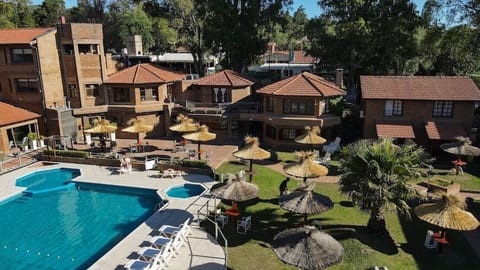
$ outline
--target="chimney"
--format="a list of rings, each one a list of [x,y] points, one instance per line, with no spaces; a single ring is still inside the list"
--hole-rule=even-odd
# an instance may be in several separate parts
[[[60,16],[60,23],[62,24],[66,24],[66,20],[65,16],[61,15],[63,16]]]
[[[343,69],[341,68],[337,68],[336,71],[336,86],[342,89],[343,89]]]

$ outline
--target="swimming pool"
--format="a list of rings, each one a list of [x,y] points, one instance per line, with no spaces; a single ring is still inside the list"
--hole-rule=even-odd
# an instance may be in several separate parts
[[[206,190],[202,185],[196,184],[182,184],[184,185],[175,186],[171,187],[166,190],[166,194],[170,197],[179,198],[187,198],[200,195],[201,194]]]
[[[77,184],[77,188],[71,189],[50,190],[50,192],[38,194],[33,193],[24,195],[0,205],[0,265],[5,269],[86,269],[151,215],[159,199],[154,190],[87,184]],[[39,172],[39,177],[48,180],[41,181],[18,179],[26,182],[30,181],[34,188],[42,187],[42,190],[55,188],[55,185],[38,184],[56,178],[52,176],[59,171],[48,170]],[[62,180],[57,182],[57,186],[67,182]]]
[[[23,176],[16,179],[16,186],[27,187],[27,194],[36,194],[59,190],[63,189],[67,189],[75,187],[75,184],[70,181],[81,174],[79,169],[63,168],[56,168],[52,169],[37,171]]]

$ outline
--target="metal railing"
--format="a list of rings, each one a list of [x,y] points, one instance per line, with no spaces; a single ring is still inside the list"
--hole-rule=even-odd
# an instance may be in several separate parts
[[[206,220],[213,224],[215,227],[215,239],[218,241],[219,234],[224,242],[225,266],[227,266],[228,260],[228,241],[218,225],[218,223],[210,218],[208,215],[210,211],[210,206],[209,206],[211,199],[211,197],[208,201],[197,210],[197,222],[199,227],[200,227],[200,223],[202,220]],[[214,201],[214,209],[216,206],[216,199],[217,198],[213,197]],[[205,207],[206,209],[205,213],[202,212],[202,208],[203,210]],[[203,215],[204,219],[200,219]]]

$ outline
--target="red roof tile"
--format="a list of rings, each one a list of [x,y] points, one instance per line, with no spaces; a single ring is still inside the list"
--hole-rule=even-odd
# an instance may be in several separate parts
[[[177,73],[169,69],[157,66],[152,64],[146,63],[142,63],[128,68],[120,71],[112,75],[107,79],[105,83],[118,84],[160,84],[174,81],[181,80],[185,77],[185,74]]]
[[[472,101],[480,100],[480,91],[473,81],[473,80],[467,77],[439,76],[360,76],[362,96],[363,99],[390,99],[413,100],[449,100]]]
[[[238,73],[231,70],[225,70],[199,79],[193,83],[194,85],[213,86],[221,86],[240,87],[244,87],[253,85],[253,82]]]
[[[377,122],[376,126],[377,136],[379,137],[402,138],[406,138],[411,139],[415,138],[415,136],[413,128],[411,124],[412,123],[404,122]]]
[[[258,90],[257,89],[257,93],[266,94],[286,96],[308,96],[315,97],[319,96],[326,97],[331,97],[345,95],[346,93],[341,89],[334,84],[328,81],[323,78],[313,74],[307,72],[303,72],[303,73],[290,77],[272,84],[266,86]]]
[[[315,58],[311,56],[306,54],[304,51],[298,50],[294,52],[294,57],[293,61],[289,62],[292,64],[311,64],[316,62]],[[268,52],[263,55],[264,61],[268,61],[270,56],[273,56],[277,54],[287,57],[289,56],[289,51],[275,51],[272,53]]]
[[[12,124],[30,120],[35,119],[41,117],[41,115],[31,112],[21,108],[19,108],[3,102],[0,102],[0,111],[2,112],[0,115],[0,126],[4,126]]]
[[[54,28],[21,28],[19,29],[0,29],[0,44],[28,44],[37,37],[42,35],[50,31],[54,30]]]
[[[434,140],[455,140],[456,137],[460,136],[469,137],[463,125],[456,123],[441,122],[443,123],[433,122],[426,122],[425,128],[428,138]]]

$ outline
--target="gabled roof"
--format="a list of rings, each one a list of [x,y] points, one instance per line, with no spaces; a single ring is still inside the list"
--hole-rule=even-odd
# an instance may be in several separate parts
[[[309,55],[307,55],[304,51],[300,50],[293,51],[294,53],[294,57],[292,61],[290,61],[290,63],[295,64],[313,64],[316,62],[315,58]],[[267,53],[263,55],[264,60],[268,61],[270,56],[279,55],[281,55],[287,57],[289,56],[289,51],[274,51],[273,53],[267,52]]]
[[[209,86],[219,86],[240,87],[244,87],[253,85],[254,83],[245,77],[236,72],[229,70],[225,70],[199,79],[193,83],[194,85]]]
[[[2,102],[0,102],[0,111],[2,112],[0,115],[0,126],[4,126],[34,119],[41,117],[41,115],[37,114],[15,106]]]
[[[22,28],[18,29],[0,29],[0,44],[28,44],[36,38],[50,31],[54,30],[54,28]]]
[[[120,71],[112,75],[107,79],[105,83],[110,84],[160,84],[174,81],[181,80],[185,77],[185,74],[177,73],[169,69],[161,67],[148,63],[142,63],[128,68]]]
[[[471,78],[467,77],[447,76],[360,76],[362,96],[363,99],[390,99],[413,100],[446,100],[475,101],[480,100],[480,91]]]
[[[331,97],[344,95],[347,93],[338,87],[334,84],[328,81],[323,78],[308,72],[303,72],[303,73],[296,75],[266,86],[258,90],[257,89],[257,93],[266,94],[286,96],[308,96],[315,97],[319,96],[326,97]]]

